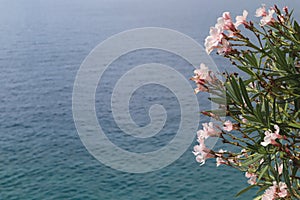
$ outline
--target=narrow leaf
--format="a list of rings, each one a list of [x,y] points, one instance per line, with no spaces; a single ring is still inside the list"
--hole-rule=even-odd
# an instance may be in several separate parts
[[[266,172],[268,170],[269,166],[270,165],[266,165],[261,172],[257,180],[258,183],[260,180]]]
[[[246,88],[242,79],[240,78],[239,77],[239,82],[241,91],[245,101],[249,109],[253,110],[253,107],[250,101]]]
[[[256,186],[255,185],[251,185],[238,192],[235,196],[236,197],[237,197],[246,192],[252,188]]]

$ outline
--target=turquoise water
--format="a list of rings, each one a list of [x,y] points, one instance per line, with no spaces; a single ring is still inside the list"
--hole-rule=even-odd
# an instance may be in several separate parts
[[[132,28],[151,26],[165,27],[177,30],[190,36],[200,43],[202,43],[209,29],[221,12],[229,10],[236,14],[241,13],[243,9],[247,9],[253,13],[262,1],[233,1],[221,3],[217,1],[177,1],[167,0],[163,1],[127,0],[89,0],[85,1],[73,0],[23,0],[16,1],[2,0],[0,12],[0,68],[0,199],[92,199],[182,199],[227,200],[234,199],[234,194],[247,185],[243,174],[223,166],[216,168],[215,161],[208,161],[205,166],[199,167],[191,153],[193,144],[185,154],[169,166],[160,170],[144,174],[134,174],[117,171],[102,164],[89,154],[79,139],[72,117],[72,91],[76,73],[82,61],[97,44],[114,34]],[[134,65],[155,61],[172,66],[188,78],[192,73],[193,68],[184,61],[175,56],[165,52],[151,50],[129,54],[121,58],[115,63],[104,82],[106,87],[97,89],[96,106],[99,121],[112,141],[125,149],[136,152],[151,151],[165,145],[174,137],[179,121],[178,103],[172,93],[165,88],[155,85],[146,86],[136,91],[131,106],[133,119],[141,126],[149,123],[147,109],[154,103],[159,103],[165,106],[170,117],[159,139],[155,138],[145,141],[123,140],[122,132],[112,119],[111,112],[104,102],[108,100],[114,83],[122,73]],[[215,62],[222,68],[229,65],[223,60],[215,56]],[[300,3],[293,1],[285,1],[290,8],[299,8]],[[206,102],[204,97],[199,97],[200,109],[205,109]],[[250,192],[239,199],[251,199],[252,193]],[[295,9],[295,15],[299,20],[299,12]],[[270,5],[275,1],[264,1]],[[121,70],[117,66],[124,66]],[[221,148],[223,144],[217,144]]]

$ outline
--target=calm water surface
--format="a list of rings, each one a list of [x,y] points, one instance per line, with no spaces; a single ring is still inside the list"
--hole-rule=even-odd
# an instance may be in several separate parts
[[[109,36],[128,29],[149,26],[155,26],[175,29],[188,35],[202,44],[210,26],[223,11],[230,10],[236,15],[247,9],[251,14],[263,1],[217,1],[133,0],[19,0],[1,0],[0,13],[0,134],[0,199],[15,199],[19,200],[36,199],[86,199],[90,200],[109,199],[144,199],[178,199],[231,200],[234,194],[247,184],[243,174],[226,167],[215,168],[215,161],[208,161],[206,165],[200,168],[191,153],[193,144],[183,156],[171,165],[161,170],[144,174],[133,174],[116,171],[100,163],[89,154],[81,142],[76,131],[72,116],[72,90],[75,77],[81,63],[94,47]],[[178,127],[180,113],[175,96],[167,89],[157,85],[149,85],[137,90],[131,101],[132,118],[141,126],[149,123],[148,108],[156,102],[164,105],[170,118],[159,139],[151,139],[147,141],[123,140],[122,132],[113,120],[110,109],[106,105],[116,80],[127,70],[136,65],[149,62],[158,62],[172,66],[188,78],[192,74],[193,68],[180,58],[165,52],[147,50],[131,53],[121,58],[114,63],[103,82],[104,86],[97,89],[96,106],[99,122],[112,141],[125,149],[136,152],[152,151],[167,144],[174,136]],[[288,6],[295,9],[295,15],[299,20],[299,1],[285,1]],[[229,65],[223,60],[215,56],[215,62],[222,68]],[[199,99],[201,109],[205,109],[206,101],[204,97]],[[251,193],[239,199],[251,199]],[[279,1],[264,1],[269,5]]]

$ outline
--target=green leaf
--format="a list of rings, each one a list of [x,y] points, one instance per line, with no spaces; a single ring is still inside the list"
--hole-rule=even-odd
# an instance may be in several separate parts
[[[267,124],[268,128],[270,128],[270,113],[269,106],[269,102],[267,98],[264,98],[264,105],[265,111],[266,115],[265,113],[265,117]]]
[[[275,79],[274,81],[276,82],[274,83],[278,82],[280,83],[284,81],[290,81],[298,83],[300,83],[300,74],[292,74],[290,75],[289,75]]]
[[[261,108],[261,104],[256,104],[256,111],[255,109],[254,113],[256,117],[259,121],[260,122],[264,124],[265,124],[264,121],[263,116],[261,111],[262,109]]]
[[[292,171],[292,175],[293,179],[292,177],[293,180],[296,175],[299,168],[297,167],[293,167]]]
[[[300,28],[298,23],[296,22],[298,21],[294,21],[294,28],[296,32],[296,34],[293,34],[295,38],[295,39],[299,40],[300,38]]]
[[[271,51],[271,55],[272,53],[275,57],[276,63],[277,68],[282,70],[291,71],[288,68],[288,67],[285,57],[285,53],[281,50],[272,44],[271,43],[269,39],[267,39],[266,42]],[[274,59],[273,57],[272,59]]]
[[[244,102],[240,92],[240,89],[235,78],[233,77],[231,77],[230,80],[231,85],[233,89],[234,93],[235,94],[237,99],[238,99],[240,104],[244,107]]]
[[[226,99],[222,98],[213,97],[209,97],[208,99],[215,103],[223,105],[226,105],[227,104]]]
[[[226,116],[226,110],[222,109],[219,109],[215,110],[206,110],[206,112],[208,112],[218,115],[220,117],[222,117]]]
[[[248,60],[251,65],[255,67],[259,67],[257,60],[257,59],[253,53],[252,51],[251,53],[250,51],[251,55],[250,56],[249,52],[247,53],[244,54],[244,55],[247,60]]]
[[[255,157],[252,159],[251,160],[249,156],[249,158],[246,162],[242,163],[242,166],[248,166],[256,162],[265,156],[261,154],[256,154],[258,153],[252,155]]]
[[[294,122],[296,123],[288,123],[288,126],[295,128],[300,129],[300,123]]]
[[[248,66],[244,67],[245,66],[238,66],[238,68],[248,74],[253,77],[255,76],[255,74],[251,69],[250,70]]]
[[[259,182],[262,177],[267,171],[269,167],[269,165],[266,165],[260,173],[259,178],[258,176],[257,182]]]
[[[261,186],[261,187],[257,192],[256,194],[258,194],[262,192],[263,191],[264,191],[270,187],[270,185],[264,185],[266,186]]]
[[[277,182],[278,180],[279,182],[278,178],[278,172],[272,167],[271,166],[270,171],[275,178]]]
[[[244,115],[246,116],[242,116],[249,121],[254,122],[260,123],[258,122],[260,122],[257,118],[250,116]]]
[[[251,185],[238,192],[235,196],[236,197],[237,197],[246,192],[252,188],[256,186],[255,185]]]
[[[289,161],[284,160],[283,163],[283,173],[282,171],[284,178],[285,182],[290,192],[293,193],[292,191],[291,184],[290,180],[288,167],[288,163],[287,162]]]
[[[239,79],[239,83],[242,94],[245,101],[249,109],[251,109],[251,111],[253,111],[253,107],[250,101],[246,88],[242,79],[240,77]]]
[[[261,154],[267,154],[268,153],[264,147],[262,146],[261,145],[258,149],[258,152]]]
[[[236,97],[233,89],[232,88],[230,83],[228,82],[227,82],[224,84],[226,88],[226,94],[228,98],[229,96],[229,99],[233,100],[233,101],[238,103],[239,101]]]

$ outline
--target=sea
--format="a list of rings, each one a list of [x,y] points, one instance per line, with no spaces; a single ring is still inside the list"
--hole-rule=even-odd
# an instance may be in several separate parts
[[[250,190],[238,199],[234,195],[248,185],[244,173],[225,166],[216,167],[215,159],[210,159],[201,167],[192,153],[197,138],[177,158],[162,168],[141,173],[123,171],[96,158],[89,152],[78,133],[73,117],[72,102],[73,89],[77,73],[85,59],[95,47],[113,35],[132,29],[147,27],[157,27],[175,30],[188,36],[202,45],[210,27],[216,23],[216,19],[225,11],[230,11],[232,16],[241,15],[244,9],[249,11],[249,19],[259,21],[254,16],[256,8],[260,7],[263,3],[269,6],[276,4],[280,7],[287,5],[290,10],[294,8],[294,17],[300,20],[300,2],[291,0],[285,1],[258,0],[248,1],[234,0],[230,1],[204,0],[50,0],[0,0],[0,200],[175,200],[228,200],[237,199],[250,200],[256,195],[256,190]],[[131,118],[137,126],[143,127],[152,122],[148,112],[153,104],[164,106],[167,118],[162,129],[157,135],[144,138],[137,138],[123,131],[117,124],[112,112],[111,101],[113,89],[120,78],[135,66],[148,63],[158,63],[166,65],[177,71],[194,87],[193,82],[189,80],[193,73],[194,68],[187,61],[172,53],[156,49],[145,49],[131,52],[121,56],[112,63],[98,83],[95,95],[95,105],[96,117],[104,133],[115,146],[137,154],[159,150],[170,143],[177,133],[181,120],[193,122],[190,118],[181,118],[180,102],[170,88],[154,83],[145,84],[135,90],[128,104]],[[211,58],[220,70],[234,70],[227,60],[213,53]],[[208,109],[207,95],[198,94],[199,111]],[[219,140],[214,149],[227,148]],[[199,127],[209,119],[200,116]],[[186,129],[186,133],[195,137],[197,133]],[[180,87],[181,82],[174,78],[174,86]],[[101,152],[109,155],[109,150]],[[165,154],[159,159],[167,159]]]

